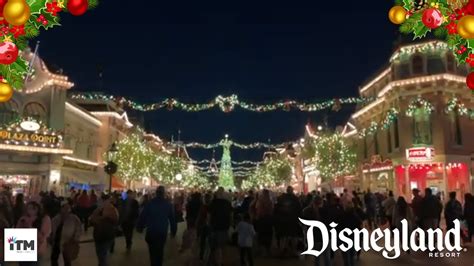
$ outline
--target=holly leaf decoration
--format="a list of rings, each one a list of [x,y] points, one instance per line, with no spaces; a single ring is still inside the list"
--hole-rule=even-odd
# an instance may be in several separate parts
[[[434,33],[434,36],[441,39],[445,39],[448,34],[448,32],[446,28],[447,27],[439,27],[435,29],[433,33]]]
[[[27,3],[30,7],[30,11],[32,15],[36,14],[40,14],[42,10],[46,8],[46,2],[47,4],[48,0],[26,0]]]
[[[454,35],[449,35],[447,41],[448,46],[451,47],[451,48],[453,51],[455,47],[459,46],[459,44],[464,40],[457,34],[452,34]]]
[[[403,7],[407,10],[411,10],[413,7],[413,0],[403,0]]]
[[[0,73],[15,90],[19,90],[22,89],[24,82],[24,77],[26,76],[28,69],[28,62],[24,59],[20,57],[18,57],[18,59],[13,63],[9,65],[5,65],[1,64],[0,67]]]
[[[59,16],[53,16],[51,13],[47,12],[43,12],[39,15],[31,16],[30,21],[38,30],[42,28],[46,29],[46,30],[55,26],[60,26],[59,20],[60,22]],[[42,14],[47,21],[47,24],[43,24],[42,22],[38,21],[38,17]]]
[[[470,49],[471,53],[474,53],[474,39],[468,39],[467,42],[467,47]]]
[[[423,21],[418,21],[415,25],[413,29],[414,35],[414,39],[416,39],[425,37],[428,32],[430,32],[430,29],[425,26],[422,22]]]

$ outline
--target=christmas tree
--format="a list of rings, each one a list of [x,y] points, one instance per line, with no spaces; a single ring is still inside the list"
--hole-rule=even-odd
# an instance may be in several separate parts
[[[232,142],[228,140],[228,139],[227,135],[225,139],[221,143],[222,148],[223,146],[223,153],[221,161],[221,166],[219,174],[219,186],[223,187],[227,190],[230,189],[234,189],[234,179],[233,175],[231,158],[230,153],[230,148],[232,144]]]

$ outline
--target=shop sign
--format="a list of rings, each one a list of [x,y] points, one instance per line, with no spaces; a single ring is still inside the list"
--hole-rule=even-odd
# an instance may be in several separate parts
[[[406,157],[408,161],[430,161],[434,159],[435,153],[435,149],[431,147],[417,147],[413,148],[410,148],[406,150]]]
[[[0,143],[13,145],[34,146],[53,148],[59,147],[62,141],[62,136],[38,122],[30,119],[25,119],[25,120],[18,122],[12,124],[7,127],[0,128]]]

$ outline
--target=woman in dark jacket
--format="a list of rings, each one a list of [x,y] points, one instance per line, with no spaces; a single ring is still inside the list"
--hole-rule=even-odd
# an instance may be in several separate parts
[[[472,235],[474,235],[474,198],[472,194],[466,192],[465,197],[465,201],[463,214],[464,218],[467,222],[468,226],[468,234],[467,239],[470,243],[472,240]]]
[[[22,193],[18,193],[20,194],[17,194],[15,200],[15,204],[13,208],[14,223],[12,224],[17,224],[18,220],[23,216],[25,212],[25,207],[24,196]]]

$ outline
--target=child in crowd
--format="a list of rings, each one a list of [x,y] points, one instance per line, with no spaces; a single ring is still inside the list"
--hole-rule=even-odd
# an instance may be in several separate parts
[[[250,221],[250,217],[249,214],[245,214],[242,221],[238,223],[236,230],[238,234],[238,243],[240,250],[240,255],[241,265],[243,266],[247,265],[246,260],[247,260],[249,266],[253,266],[253,256],[252,252],[253,240],[256,234],[253,226]]]

